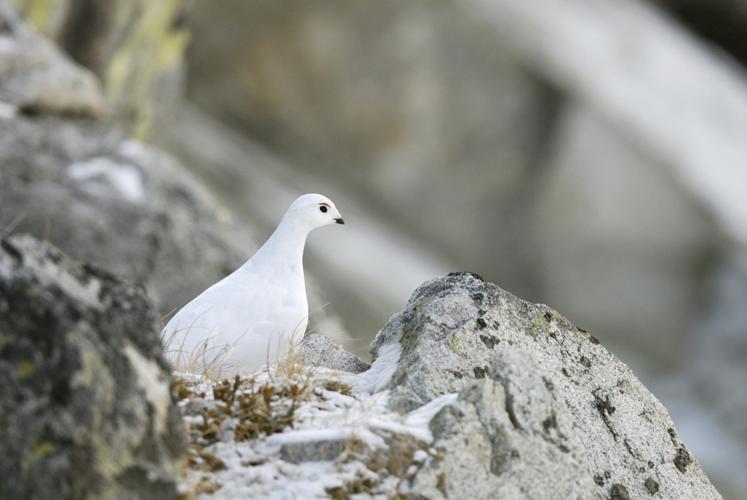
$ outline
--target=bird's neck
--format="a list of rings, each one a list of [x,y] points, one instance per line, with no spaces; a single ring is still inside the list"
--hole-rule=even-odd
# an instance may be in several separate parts
[[[279,271],[285,270],[302,272],[302,268],[303,254],[306,240],[309,230],[291,219],[284,218],[270,237],[251,260],[263,265],[276,268]]]

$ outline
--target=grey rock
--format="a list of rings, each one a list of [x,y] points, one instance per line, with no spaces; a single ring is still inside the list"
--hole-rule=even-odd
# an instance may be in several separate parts
[[[713,274],[706,293],[710,298],[710,303],[706,314],[699,328],[709,334],[694,338],[688,350],[689,373],[695,380],[693,385],[699,394],[703,405],[715,409],[722,428],[731,432],[747,446],[747,421],[744,417],[747,413],[747,394],[744,390],[743,384],[747,377],[747,365],[744,359],[744,354],[747,350],[747,336],[744,329],[747,324],[747,311],[744,306],[747,302],[747,256],[736,254],[724,260],[723,264]]]
[[[683,34],[681,27],[645,3],[586,0],[541,0],[533,2],[469,0],[468,4],[493,31],[497,42],[509,45],[516,55],[604,119],[619,135],[634,142],[638,151],[645,151],[652,156],[661,172],[672,177],[683,193],[708,212],[724,234],[743,245],[747,242],[747,210],[740,192],[733,186],[747,183],[747,175],[742,167],[747,145],[742,139],[747,113],[747,92],[742,71],[731,61]],[[620,49],[626,49],[626,64],[620,64]],[[661,49],[652,57],[651,40]],[[672,81],[681,81],[676,92],[672,92]],[[678,116],[680,109],[688,109],[688,113]],[[626,28],[635,25],[635,34]]]
[[[157,149],[127,138],[112,126],[87,120],[67,119],[42,115],[31,117],[20,115],[0,122],[0,207],[2,232],[25,232],[50,241],[74,258],[91,263],[144,285],[163,315],[184,304],[205,288],[233,270],[251,254],[255,247],[249,227],[237,225],[226,211],[178,163]]]
[[[305,335],[296,352],[301,356],[305,364],[316,367],[324,367],[347,372],[358,373],[365,371],[371,367],[354,355],[346,351],[343,347],[324,335],[313,333]]]
[[[412,495],[433,498],[463,496],[481,498],[642,498],[655,488],[667,498],[721,498],[681,440],[664,407],[637,379],[630,369],[602,347],[596,339],[547,306],[526,302],[471,273],[456,273],[428,282],[415,291],[406,308],[392,319],[373,342],[374,356],[394,343],[399,343],[400,357],[395,371],[385,388],[390,390],[390,406],[406,412],[446,393],[459,392],[458,403],[441,409],[430,422],[436,451],[411,482]]]
[[[741,471],[747,470],[747,423],[743,417],[747,412],[747,394],[744,390],[744,382],[747,378],[747,366],[744,361],[744,354],[747,350],[747,336],[744,331],[747,320],[747,260],[743,254],[735,253],[724,257],[722,264],[715,269],[702,292],[709,304],[704,312],[704,318],[693,325],[693,329],[701,333],[685,343],[681,369],[669,377],[652,381],[650,386],[666,406],[678,426],[679,431],[708,472],[709,476],[725,498],[743,498],[747,489],[747,479]]]
[[[176,497],[180,458],[184,449],[181,421],[170,393],[169,368],[162,355],[156,328],[156,316],[143,290],[100,270],[71,260],[54,247],[27,236],[2,240],[0,251],[0,421],[0,475],[0,498],[121,498],[156,499]]]
[[[318,441],[306,441],[286,443],[282,444],[280,450],[280,458],[285,461],[296,464],[305,462],[334,460],[343,452],[345,443],[341,440],[320,440]]]
[[[95,77],[91,72],[76,65],[51,42],[35,32],[21,20],[10,7],[7,0],[1,0],[0,5],[0,103],[10,104],[24,111],[82,115],[101,117],[105,112],[105,103],[101,89]]]
[[[644,349],[647,357],[661,364],[674,365],[683,359],[687,335],[703,297],[701,290],[703,261],[715,252],[719,231],[709,216],[689,199],[683,197],[680,188],[659,171],[659,160],[609,127],[607,121],[592,110],[582,106],[568,106],[559,123],[564,131],[553,149],[553,157],[547,161],[552,168],[540,187],[532,218],[544,301],[551,303],[569,317],[578,318],[585,328],[603,333],[605,342],[634,349]],[[639,251],[645,241],[646,251]]]

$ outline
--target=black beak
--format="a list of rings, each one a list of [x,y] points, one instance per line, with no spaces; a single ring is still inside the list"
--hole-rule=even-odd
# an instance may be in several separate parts
[[[339,217],[341,218],[336,218],[334,219],[337,224],[345,224],[343,218]]]

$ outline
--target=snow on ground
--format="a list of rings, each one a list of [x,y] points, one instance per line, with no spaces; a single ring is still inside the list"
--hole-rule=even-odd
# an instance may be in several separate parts
[[[408,414],[402,415],[387,409],[387,391],[372,393],[354,389],[350,374],[319,368],[296,368],[290,373],[262,372],[248,378],[213,382],[192,375],[178,374],[175,389],[184,421],[191,438],[189,466],[185,470],[183,491],[205,499],[262,498],[277,499],[344,498],[359,494],[361,498],[389,498],[401,488],[404,480],[414,475],[428,456],[436,453],[428,447],[432,439],[429,427],[430,420],[442,407],[455,402],[456,394],[448,394]]]

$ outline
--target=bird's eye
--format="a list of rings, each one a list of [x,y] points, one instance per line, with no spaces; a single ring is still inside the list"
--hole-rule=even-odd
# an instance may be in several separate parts
[[[326,213],[328,210],[326,206],[320,206],[319,208],[322,213]]]

